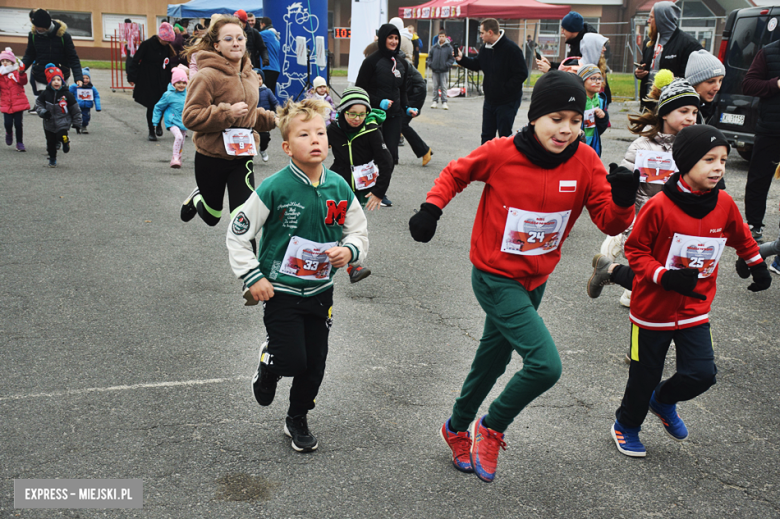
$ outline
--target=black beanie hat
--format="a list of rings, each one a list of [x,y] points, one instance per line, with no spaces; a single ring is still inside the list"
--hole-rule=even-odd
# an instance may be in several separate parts
[[[719,146],[725,146],[730,152],[730,146],[727,139],[721,131],[709,125],[694,125],[682,129],[675,138],[673,145],[673,159],[682,176],[691,170],[699,160],[707,154],[712,149]]]
[[[558,70],[552,70],[542,75],[533,88],[528,115],[528,120],[533,121],[544,115],[554,112],[566,110],[572,110],[583,116],[586,104],[586,93],[582,79],[575,74]]]
[[[51,25],[52,20],[50,14],[44,9],[38,9],[33,15],[32,19],[33,25],[40,28],[44,28],[48,29]]]

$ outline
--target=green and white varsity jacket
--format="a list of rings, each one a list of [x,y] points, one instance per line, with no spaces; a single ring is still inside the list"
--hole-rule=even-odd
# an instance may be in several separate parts
[[[347,182],[339,175],[324,167],[319,185],[315,187],[303,171],[290,161],[290,165],[264,180],[231,221],[226,240],[231,266],[235,274],[249,287],[265,277],[272,283],[275,291],[306,297],[318,294],[332,286],[336,268],[323,269],[322,260],[328,258],[319,251],[303,245],[296,247],[298,243],[314,242],[320,244],[332,243],[349,248],[352,253],[351,264],[361,264],[368,251],[367,220],[358,201]],[[261,234],[258,246],[258,256],[254,255],[251,241]]]

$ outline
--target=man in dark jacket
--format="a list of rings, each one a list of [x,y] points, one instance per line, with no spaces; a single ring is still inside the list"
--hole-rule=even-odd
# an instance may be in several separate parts
[[[587,33],[598,33],[597,29],[584,21],[583,17],[577,11],[571,11],[562,19],[561,24],[562,33],[565,39],[565,43],[570,46],[566,56],[578,57],[582,57],[580,46],[583,36]],[[542,73],[546,72],[551,69],[556,70],[560,67],[560,62],[551,62],[543,56],[541,60],[536,60],[537,66]]]
[[[81,64],[71,37],[67,30],[67,25],[60,21],[52,19],[49,13],[43,9],[37,9],[32,16],[33,27],[28,37],[28,45],[22,61],[26,71],[32,66],[31,75],[34,81],[38,82],[37,89],[41,91],[47,87],[46,77],[44,72],[46,64],[52,63],[62,70],[66,82],[72,72],[77,85],[81,87],[83,78],[81,68]]]
[[[484,43],[475,59],[463,56],[459,49],[456,59],[461,66],[474,71],[482,71],[484,75],[483,86],[484,96],[481,140],[482,144],[495,137],[497,130],[500,137],[511,136],[513,123],[521,102],[523,83],[529,74],[522,51],[515,42],[504,36],[504,31],[500,29],[497,20],[491,18],[483,21],[480,26],[480,35]]]
[[[234,14],[241,22],[247,38],[247,42],[246,49],[250,56],[254,68],[260,68],[264,65],[268,65],[269,59],[266,46],[262,37],[258,31],[248,24],[248,14],[243,10],[237,10]]]

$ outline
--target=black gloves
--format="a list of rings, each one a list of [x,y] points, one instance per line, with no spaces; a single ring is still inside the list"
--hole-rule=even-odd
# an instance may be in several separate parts
[[[410,218],[409,227],[411,235],[415,241],[426,243],[432,239],[436,230],[437,222],[442,214],[442,210],[434,204],[425,202],[420,207],[420,211],[415,214]]]
[[[749,291],[756,292],[766,290],[771,286],[772,279],[765,261],[762,262],[749,268],[750,273],[753,279],[753,283],[747,287]]]
[[[48,120],[52,118],[52,114],[48,111],[46,111],[42,116],[43,119]]]
[[[639,184],[639,177],[640,175],[638,170],[632,172],[626,168],[611,162],[609,172],[606,177],[607,181],[611,184],[612,199],[615,204],[622,207],[629,207],[634,205],[637,191]]]
[[[707,296],[693,291],[698,281],[699,269],[691,268],[676,270],[667,270],[661,278],[661,284],[664,289],[668,291],[675,291],[685,296],[691,297],[705,301]]]
[[[738,258],[735,265],[736,271],[740,278],[746,279],[750,276],[750,270],[746,263],[742,258]]]

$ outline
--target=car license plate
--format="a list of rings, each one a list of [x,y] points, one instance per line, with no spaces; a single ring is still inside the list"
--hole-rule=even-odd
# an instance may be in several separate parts
[[[744,125],[745,115],[735,114],[730,114],[723,113],[721,116],[720,122],[724,124],[739,125]]]

